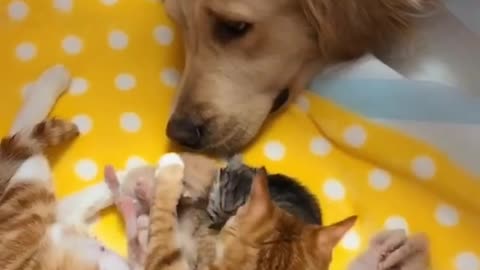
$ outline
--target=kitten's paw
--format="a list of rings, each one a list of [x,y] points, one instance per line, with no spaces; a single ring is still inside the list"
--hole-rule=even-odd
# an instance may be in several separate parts
[[[158,167],[155,172],[155,178],[157,179],[157,183],[160,184],[163,182],[171,183],[175,183],[182,184],[183,177],[184,173],[184,165],[183,161],[179,155],[175,153],[169,153],[164,155],[163,155],[158,164]]]
[[[42,89],[42,94],[47,96],[47,93],[50,93],[52,97],[56,99],[68,86],[70,82],[71,78],[70,74],[66,68],[62,65],[56,65],[46,70],[43,74],[41,74],[37,82],[37,86]]]
[[[382,243],[379,245],[380,257],[380,261],[383,262],[392,253],[396,250],[400,248],[402,246],[407,242],[408,238],[405,231],[403,230],[391,230],[393,231],[389,231],[389,233]]]
[[[430,262],[429,257],[428,238],[423,234],[416,234],[407,239],[402,245],[398,247],[386,256],[384,260],[380,264],[380,269],[385,269],[386,270],[398,265],[402,265],[403,269],[430,269],[429,266]]]
[[[51,119],[43,121],[35,126],[32,132],[32,137],[37,139],[43,143],[48,146],[54,146],[77,137],[80,134],[77,126],[71,122],[59,119]]]
[[[184,163],[182,159],[179,154],[173,153],[166,153],[168,154],[164,154],[159,161],[158,167],[159,169],[162,168],[167,167],[171,165],[175,165],[180,166],[183,168],[184,167]]]

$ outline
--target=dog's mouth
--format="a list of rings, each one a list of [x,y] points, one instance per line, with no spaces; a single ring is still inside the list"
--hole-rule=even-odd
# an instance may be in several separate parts
[[[289,88],[286,88],[280,91],[280,92],[274,100],[272,104],[272,106],[270,110],[270,114],[275,112],[277,111],[288,101],[290,93]]]

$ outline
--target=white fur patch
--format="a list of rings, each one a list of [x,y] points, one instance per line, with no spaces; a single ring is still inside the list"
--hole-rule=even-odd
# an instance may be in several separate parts
[[[119,171],[116,171],[116,175],[118,180],[120,184],[120,186],[124,184],[123,183],[127,180],[128,171],[126,172],[121,170],[117,170]]]
[[[9,184],[12,185],[17,183],[28,182],[50,182],[52,175],[50,166],[48,161],[44,155],[36,155],[27,159],[19,168],[11,179]]]
[[[61,242],[64,237],[63,234],[63,230],[62,225],[58,224],[55,224],[51,226],[48,232],[48,234],[50,238],[55,245],[57,245]]]
[[[100,183],[86,188],[61,200],[57,207],[57,216],[62,223],[76,225],[86,224],[86,220],[91,218],[98,214],[98,212],[108,207],[113,204],[113,199],[112,194],[106,183],[102,182]]]
[[[121,257],[114,254],[106,254],[108,255],[104,255],[99,259],[98,264],[100,270],[128,270],[130,269],[127,263]]]
[[[168,154],[164,154],[159,161],[158,166],[158,168],[162,168],[167,167],[173,165],[179,165],[183,167],[184,167],[184,163],[180,156],[181,155],[179,155],[175,153],[166,153]]]
[[[42,95],[47,95],[52,99],[56,100],[61,93],[67,88],[70,82],[71,77],[69,71],[62,65],[58,64],[53,66],[48,69],[41,75],[37,81],[37,87],[42,89]]]

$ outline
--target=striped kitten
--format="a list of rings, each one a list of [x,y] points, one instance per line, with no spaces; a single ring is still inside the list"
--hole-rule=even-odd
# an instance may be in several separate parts
[[[128,264],[118,255],[107,249],[88,234],[84,224],[87,217],[92,217],[100,208],[87,195],[81,204],[75,197],[57,204],[51,179],[52,177],[49,163],[42,153],[46,147],[53,146],[72,139],[78,135],[78,130],[73,124],[59,120],[47,120],[37,125],[29,132],[21,132],[3,139],[0,146],[0,168],[1,172],[0,185],[0,270],[59,270],[63,269],[76,270],[128,270]],[[95,199],[96,193],[90,193],[91,197]]]
[[[256,169],[243,164],[240,158],[237,156],[230,159],[226,167],[221,169],[213,183],[210,191],[207,211],[212,222],[212,228],[221,229],[228,219],[233,216],[239,207],[245,203],[249,195],[253,177],[256,173]],[[307,223],[320,225],[322,224],[321,211],[320,207],[314,195],[310,193],[308,189],[303,186],[297,181],[287,176],[280,174],[270,174],[267,176],[270,195],[276,205]]]
[[[200,269],[207,270],[232,270],[236,269],[249,270],[268,270],[272,269],[299,270],[326,270],[329,266],[333,249],[343,236],[354,224],[356,217],[351,217],[330,226],[324,226],[306,223],[276,205],[270,195],[267,176],[265,171],[261,169],[253,177],[250,193],[245,203],[238,208],[235,215],[228,220],[217,238],[216,245],[216,253],[211,264]],[[148,253],[145,266],[145,270],[190,270],[189,265],[175,236],[178,230],[177,217],[177,205],[183,191],[183,163],[179,156],[174,154],[168,154],[161,160],[159,168],[156,173],[155,199],[150,214],[151,222],[150,227]]]

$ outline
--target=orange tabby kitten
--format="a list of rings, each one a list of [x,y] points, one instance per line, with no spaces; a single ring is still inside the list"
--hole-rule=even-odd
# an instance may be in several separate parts
[[[73,138],[78,135],[78,130],[73,124],[58,120],[48,120],[37,125],[29,132],[21,132],[2,140],[0,148],[0,170],[2,171],[0,181],[0,270],[60,270],[64,269],[75,270],[126,270],[130,268],[123,258],[108,250],[93,238],[88,235],[82,226],[85,223],[68,223],[72,221],[82,220],[97,209],[94,201],[88,202],[89,207],[80,208],[80,213],[73,201],[63,201],[57,204],[51,180],[51,173],[48,161],[41,153],[44,147],[52,146]]]
[[[217,239],[216,252],[214,263],[206,268],[212,270],[220,269],[225,270],[235,269],[250,270],[276,269],[295,270],[325,270],[329,267],[333,249],[344,235],[355,223],[356,217],[351,217],[330,226],[308,225],[276,206],[271,200],[268,188],[265,170],[260,170],[254,178],[249,198],[245,204],[238,209],[236,215],[229,219]],[[183,190],[182,182],[184,166],[180,156],[173,154],[167,154],[162,159],[156,173],[157,178],[154,203],[151,209],[148,253],[145,266],[145,270],[189,270],[188,264],[175,237],[177,228],[177,204]]]

